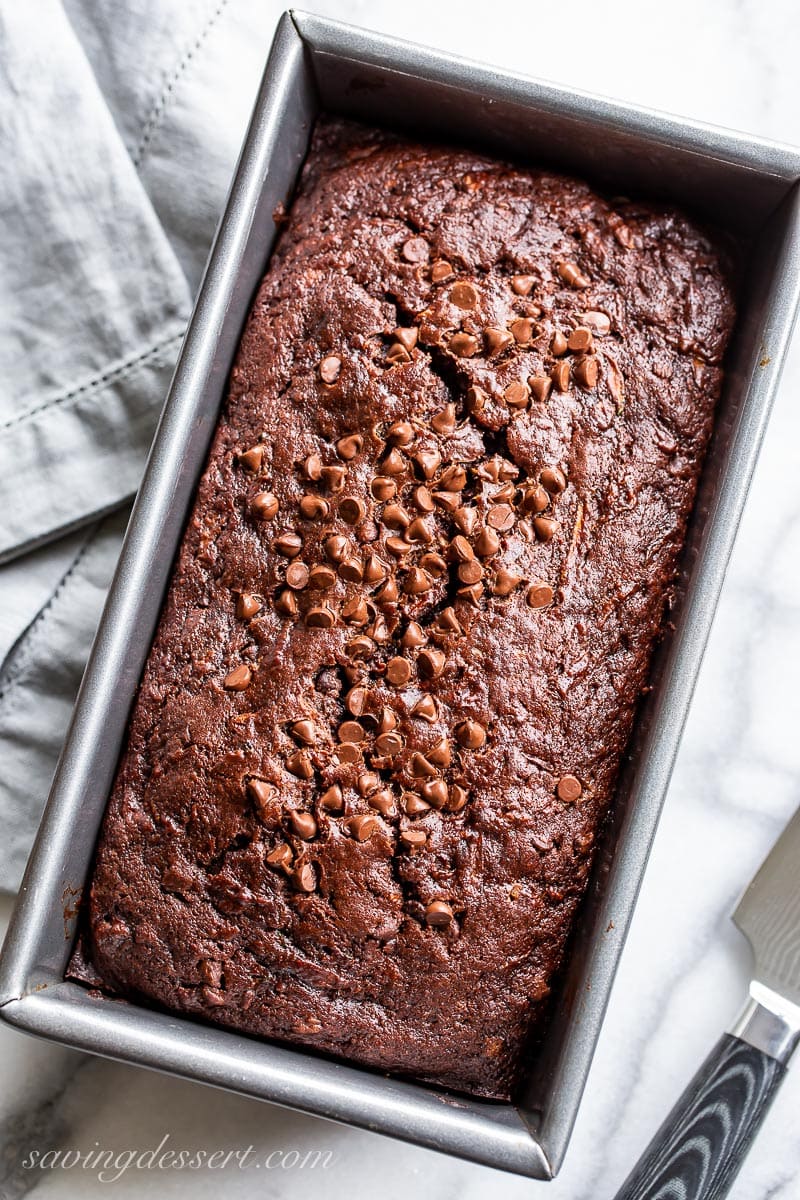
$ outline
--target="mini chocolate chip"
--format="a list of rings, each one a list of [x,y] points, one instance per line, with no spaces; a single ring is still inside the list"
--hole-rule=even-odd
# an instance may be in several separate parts
[[[387,527],[404,530],[408,527],[412,519],[410,515],[402,505],[396,502],[392,502],[385,505],[383,512],[382,521]]]
[[[521,317],[514,320],[510,325],[510,329],[515,341],[519,344],[526,344],[530,342],[533,336],[534,324],[530,318]]]
[[[335,623],[335,616],[333,612],[325,606],[320,606],[309,609],[305,616],[305,622],[306,626],[311,628],[330,629]]]
[[[408,527],[406,534],[407,538],[412,541],[427,544],[433,541],[434,534],[424,519],[418,517],[413,520]]]
[[[569,389],[570,375],[570,366],[568,361],[561,361],[552,368],[551,375],[552,383],[559,392],[565,392]]]
[[[312,814],[307,812],[302,812],[293,810],[289,814],[289,820],[294,833],[303,840],[312,840],[317,834],[318,830],[317,823]]]
[[[425,644],[427,640],[427,637],[421,626],[416,621],[410,621],[400,640],[400,643],[404,649],[416,649]]]
[[[376,554],[369,554],[365,560],[363,577],[366,584],[375,584],[385,579],[388,572],[388,567]]]
[[[327,384],[332,384],[336,382],[339,376],[342,365],[342,361],[338,356],[330,355],[322,359],[319,364],[319,373],[322,380]]]
[[[466,562],[474,558],[474,550],[467,538],[461,535],[456,535],[450,543],[450,550],[453,556],[457,561]]]
[[[557,467],[545,467],[540,473],[540,481],[545,490],[552,495],[556,495],[564,491],[567,485],[567,481],[563,472]]]
[[[392,444],[404,448],[409,447],[413,442],[415,438],[415,431],[413,426],[407,421],[396,421],[391,425],[387,431],[387,440]]]
[[[338,784],[334,784],[327,789],[320,797],[319,801],[320,807],[326,811],[337,813],[342,811],[344,806],[342,789]]]
[[[461,634],[463,630],[454,610],[450,605],[441,610],[437,618],[437,626],[443,632]]]
[[[427,759],[432,763],[441,768],[446,768],[450,766],[452,759],[452,755],[450,745],[446,738],[441,738],[435,745],[426,752]]]
[[[276,516],[279,510],[279,502],[274,493],[267,491],[262,491],[253,496],[250,502],[250,511],[253,517],[259,520],[271,520]]]
[[[584,289],[590,286],[590,279],[582,273],[575,263],[567,261],[557,262],[557,271],[560,277],[567,285],[577,289]]]
[[[293,618],[297,616],[299,609],[297,599],[289,589],[284,589],[278,596],[275,602],[275,609],[281,615],[286,617]]]
[[[288,757],[286,761],[286,767],[289,772],[300,778],[308,780],[312,778],[314,773],[313,766],[309,757],[305,751],[299,750]]]
[[[568,349],[573,352],[578,353],[590,353],[593,348],[593,337],[591,329],[586,326],[578,326],[570,332],[568,339]]]
[[[371,493],[376,500],[380,502],[384,502],[391,499],[395,496],[397,489],[395,481],[391,477],[385,476],[377,476],[371,481],[370,488]]]
[[[561,357],[567,353],[568,347],[567,337],[560,331],[555,331],[552,337],[550,348],[552,354],[556,357]]]
[[[362,625],[366,624],[369,619],[369,611],[365,599],[361,596],[355,596],[349,600],[342,606],[341,613],[342,618],[349,624]]]
[[[412,548],[411,544],[403,538],[396,536],[391,536],[386,539],[385,545],[387,550],[394,556],[398,558],[402,558],[410,552]]]
[[[332,569],[324,565],[317,565],[311,569],[309,574],[308,585],[310,589],[327,590],[334,586],[336,580],[336,576]]]
[[[559,798],[566,803],[574,803],[579,799],[582,793],[582,786],[579,780],[573,775],[567,774],[559,780],[556,787],[556,791]]]
[[[318,482],[322,476],[322,462],[319,454],[311,453],[305,460],[303,464],[303,470],[307,479],[314,482]]]
[[[458,492],[464,489],[467,483],[467,474],[463,466],[459,464],[451,464],[442,471],[437,482],[438,490],[452,492]]]
[[[476,541],[475,548],[478,554],[482,557],[491,557],[499,551],[501,544],[498,534],[492,528],[484,528],[480,534]]]
[[[417,344],[418,340],[419,330],[415,325],[408,327],[399,327],[395,328],[392,335],[396,341],[400,343],[407,351],[411,351]]]
[[[350,658],[354,660],[361,661],[369,659],[375,653],[375,645],[371,638],[362,634],[355,637],[347,643],[345,649]]]
[[[550,541],[560,528],[559,522],[549,517],[538,516],[534,519],[533,524],[534,529],[537,536],[540,540],[546,542]]]
[[[546,489],[540,484],[523,489],[519,504],[520,510],[524,513],[538,513],[544,511],[548,506],[550,502],[550,497]]]
[[[588,355],[578,361],[574,368],[574,377],[579,386],[586,390],[591,390],[596,386],[599,376],[599,361],[596,355]]]
[[[486,393],[480,386],[471,386],[467,391],[465,399],[468,409],[471,413],[480,413],[485,409],[488,398]]]
[[[448,403],[445,407],[432,415],[430,422],[432,429],[439,434],[444,435],[451,433],[455,430],[456,424],[456,412],[454,403]]]
[[[610,332],[611,326],[611,320],[609,316],[603,312],[595,310],[580,314],[580,320],[598,337],[606,336]]]
[[[448,928],[452,923],[454,919],[454,914],[450,905],[443,901],[439,900],[435,900],[427,905],[425,911],[425,919],[428,924],[435,928]]]
[[[265,448],[263,445],[256,445],[238,455],[239,460],[246,469],[252,472],[257,472],[262,466]]]
[[[552,386],[552,381],[549,377],[542,375],[536,375],[528,377],[528,384],[530,388],[533,399],[538,403],[544,403],[548,398],[550,394]]]
[[[291,563],[286,572],[286,582],[293,590],[302,590],[308,584],[310,575],[309,570],[306,564],[300,561],[296,561]]]
[[[386,475],[396,475],[403,474],[406,470],[407,464],[403,456],[397,448],[392,448],[380,464],[380,468]]]
[[[418,668],[421,674],[426,678],[436,678],[441,675],[444,669],[446,660],[444,653],[439,650],[431,648],[426,648],[421,650],[418,656]]]
[[[451,302],[458,307],[462,309],[467,310],[474,308],[478,303],[479,297],[477,290],[471,283],[461,281],[454,284],[450,291],[449,297]]]
[[[359,454],[363,448],[363,439],[360,433],[348,433],[346,437],[340,438],[336,444],[336,449],[337,455],[347,461]]]
[[[394,800],[392,792],[387,787],[376,791],[368,796],[367,801],[369,807],[374,809],[385,817],[395,815]]]
[[[471,560],[460,564],[457,571],[458,577],[463,584],[473,584],[479,581],[483,576],[483,566],[474,558]]]
[[[429,695],[424,695],[415,703],[411,710],[411,715],[419,718],[429,723],[434,723],[438,718],[438,709],[434,698]]]
[[[516,516],[512,507],[505,503],[493,505],[486,518],[488,525],[497,530],[502,531],[507,531],[512,528],[516,520]]]
[[[293,558],[297,556],[302,549],[302,539],[299,535],[292,533],[287,533],[276,538],[273,544],[276,551],[286,557]]]
[[[385,620],[382,615],[378,615],[372,625],[368,632],[375,642],[381,644],[388,643],[391,639],[391,635]]]
[[[493,594],[500,597],[504,597],[510,595],[519,585],[522,581],[522,577],[502,567],[496,573],[492,586],[492,590]]]
[[[426,480],[431,480],[441,464],[441,456],[437,449],[422,449],[414,455],[414,460]]]
[[[507,405],[514,409],[522,409],[528,406],[530,396],[529,390],[526,384],[521,381],[513,381],[504,388],[503,397]]]
[[[256,616],[261,609],[262,603],[257,597],[250,593],[240,593],[237,599],[236,608],[236,616],[240,619],[248,620]]]
[[[461,587],[457,589],[457,597],[477,607],[478,604],[483,594],[484,586],[482,581],[474,584]]]
[[[491,504],[496,504],[502,502],[509,503],[515,499],[517,490],[515,484],[510,481],[498,487],[488,498]]]
[[[341,764],[355,764],[361,762],[363,757],[361,746],[359,744],[350,742],[339,743],[334,754],[334,760]]]
[[[479,351],[479,344],[477,338],[472,335],[465,332],[457,332],[450,339],[448,347],[451,353],[459,357],[466,358],[473,357]]]
[[[395,577],[390,577],[383,586],[376,594],[376,600],[382,605],[392,605],[398,602],[399,596],[399,589]]]
[[[349,524],[354,525],[363,520],[366,515],[366,507],[364,503],[360,498],[354,497],[345,497],[340,501],[338,511],[340,517]]]
[[[430,811],[431,806],[416,793],[412,792],[404,792],[401,798],[403,808],[407,815],[411,817],[422,815]]]
[[[394,686],[404,686],[410,680],[412,673],[411,665],[406,659],[397,656],[390,659],[386,668],[386,679]]]
[[[418,849],[425,845],[427,840],[427,835],[424,830],[411,829],[402,831],[399,833],[399,842],[402,847],[407,850],[413,850]]]
[[[379,820],[376,816],[369,814],[357,814],[347,820],[347,827],[352,836],[359,842],[366,841],[376,833],[380,826]]]
[[[311,864],[307,863],[298,868],[292,873],[291,878],[292,883],[297,891],[307,894],[314,892],[317,884],[316,874],[314,868]]]
[[[478,524],[479,518],[478,510],[474,507],[461,505],[452,513],[454,522],[464,535],[470,536],[473,534]]]
[[[494,327],[486,327],[483,332],[486,350],[488,355],[492,356],[500,353],[506,349],[514,340],[511,334],[506,330]]]
[[[379,728],[379,732],[384,733],[388,732],[396,728],[397,722],[397,717],[394,711],[389,705],[382,707]]]
[[[391,366],[411,361],[411,356],[407,349],[398,343],[393,343],[386,353],[385,360]]]
[[[311,494],[306,494],[300,499],[299,508],[301,515],[305,518],[311,520],[323,519],[329,515],[329,503],[323,498],[319,496]]]
[[[455,729],[455,734],[459,743],[463,748],[473,750],[480,749],[486,742],[486,731],[480,723],[471,719],[467,719],[457,725]]]
[[[447,564],[440,554],[430,552],[423,555],[420,561],[420,566],[429,573],[432,577],[436,578],[446,573],[447,569]]]
[[[362,725],[358,722],[354,720],[346,720],[340,725],[337,734],[340,742],[349,742],[358,743],[364,741],[366,737],[366,732]]]
[[[429,575],[422,568],[416,567],[411,567],[407,574],[403,586],[403,590],[410,595],[416,595],[421,594],[429,590],[432,586],[433,582]]]
[[[307,718],[302,718],[292,723],[290,729],[292,736],[297,740],[306,745],[313,745],[317,739],[317,732],[316,727],[313,721]]]
[[[224,679],[223,684],[226,689],[234,691],[244,691],[249,685],[252,678],[252,673],[249,667],[243,664],[236,667],[227,674]]]
[[[393,757],[401,752],[405,744],[402,735],[392,731],[381,733],[375,740],[374,747],[377,754],[387,757]]]
[[[453,269],[450,263],[443,259],[434,262],[431,269],[431,279],[434,283],[439,282],[447,278],[453,274]]]
[[[442,778],[426,780],[420,787],[420,793],[423,799],[432,807],[436,809],[442,809],[448,801],[448,787],[446,783]]]
[[[286,870],[292,864],[294,856],[291,849],[287,843],[280,843],[265,855],[265,861],[271,866],[278,867]]]
[[[450,788],[447,805],[448,811],[457,812],[463,810],[469,798],[469,794],[465,788],[456,784]]]
[[[347,470],[343,465],[334,464],[322,467],[321,476],[321,481],[329,492],[333,494],[340,492],[344,487],[347,476]]]
[[[348,555],[350,548],[347,538],[341,535],[333,535],[326,538],[324,544],[325,551],[330,560],[338,564]]]
[[[449,513],[453,513],[460,507],[461,501],[461,497],[458,492],[444,491],[435,491],[432,495],[434,503]]]
[[[348,582],[360,582],[363,577],[363,565],[360,559],[356,557],[348,557],[338,564],[338,573],[341,578]]]
[[[530,588],[527,595],[527,602],[530,607],[537,609],[547,607],[552,603],[554,594],[553,589],[550,585],[541,581],[536,581]]]
[[[511,282],[511,287],[517,296],[528,296],[535,285],[535,277],[531,275],[517,275],[512,277]]]
[[[414,752],[409,761],[409,767],[413,776],[418,778],[435,777],[437,773],[436,769],[432,763],[423,755],[419,752]]]
[[[355,686],[347,692],[344,702],[347,710],[352,716],[360,717],[364,711],[366,706],[368,695],[367,688],[360,686]]]
[[[428,260],[430,253],[430,248],[428,242],[423,238],[418,235],[407,240],[402,247],[402,257],[408,262],[412,264],[419,264]]]
[[[435,503],[429,489],[423,485],[419,485],[414,490],[412,494],[413,501],[418,508],[426,513],[434,512],[435,507]]]
[[[360,796],[364,797],[379,787],[381,781],[377,773],[369,771],[365,771],[358,776],[356,783],[356,789]],[[349,741],[355,739],[345,739]]]

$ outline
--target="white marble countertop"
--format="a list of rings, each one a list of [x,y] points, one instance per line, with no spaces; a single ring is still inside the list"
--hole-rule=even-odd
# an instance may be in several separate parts
[[[643,889],[565,1165],[554,1184],[535,1184],[392,1141],[137,1069],[78,1055],[0,1027],[0,1196],[70,1197],[100,1195],[111,1187],[117,1196],[213,1197],[223,1185],[229,1197],[306,1197],[323,1186],[328,1197],[405,1198],[410,1188],[430,1198],[546,1195],[553,1200],[589,1200],[612,1195],[689,1076],[743,1001],[749,969],[745,944],[727,918],[735,898],[800,800],[800,746],[796,675],[800,659],[800,346],[794,342],[734,554]],[[496,0],[486,12],[450,2],[331,0],[313,5],[317,11],[557,81],[773,138],[800,144],[797,67],[800,56],[800,9],[788,0],[673,0],[656,8],[635,0],[574,0],[568,5]],[[19,1148],[71,1146],[82,1151],[156,1147],[166,1133],[175,1147],[333,1150],[332,1164],[325,1170],[275,1169],[265,1177],[242,1171],[127,1171],[112,1185],[86,1170],[20,1170]],[[793,1200],[800,1192],[800,1069],[790,1073],[731,1194],[738,1200]],[[0,912],[5,925],[11,903],[2,898]]]

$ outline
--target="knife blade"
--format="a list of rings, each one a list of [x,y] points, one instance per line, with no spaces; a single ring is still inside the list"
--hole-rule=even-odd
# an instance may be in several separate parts
[[[752,945],[754,970],[745,1007],[727,1033],[718,1042],[670,1112],[616,1196],[618,1200],[719,1200],[727,1194],[757,1131],[776,1094],[800,1038],[800,812],[799,808],[742,894],[731,918]]]

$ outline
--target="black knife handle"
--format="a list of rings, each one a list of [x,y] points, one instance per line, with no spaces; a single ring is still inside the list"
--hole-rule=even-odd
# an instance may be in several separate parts
[[[638,1163],[617,1194],[616,1200],[719,1200],[727,1194],[786,1071],[785,1066],[759,1049],[729,1034],[724,1034],[716,1045],[661,1126]]]

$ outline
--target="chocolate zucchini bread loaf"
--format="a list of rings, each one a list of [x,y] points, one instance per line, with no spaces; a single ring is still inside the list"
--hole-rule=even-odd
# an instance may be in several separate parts
[[[669,597],[721,380],[720,362],[734,312],[713,244],[678,213],[598,196],[585,183],[328,120],[318,126],[296,197],[252,309],[141,685],[98,848],[88,911],[88,952],[107,986],[211,1021],[487,1097],[509,1098],[563,952]]]

